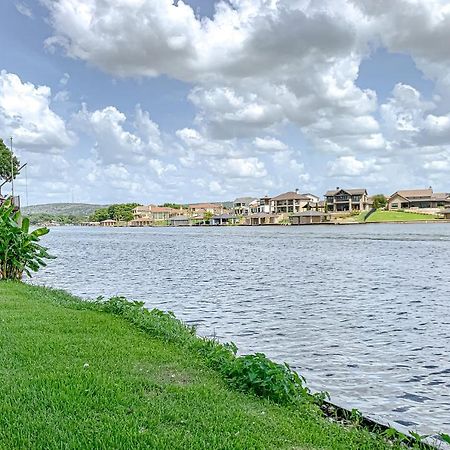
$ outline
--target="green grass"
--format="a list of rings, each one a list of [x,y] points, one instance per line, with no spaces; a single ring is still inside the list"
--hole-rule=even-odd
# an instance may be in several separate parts
[[[63,292],[16,283],[0,282],[0,449],[339,449],[396,449],[378,436],[357,427],[345,427],[322,417],[318,408],[308,403],[284,406],[232,389],[218,372],[210,368],[192,343],[200,340],[168,315],[121,312],[122,317],[100,310]]]
[[[378,210],[371,215],[366,222],[392,222],[427,221],[431,221],[438,220],[438,217],[434,215],[418,213],[414,212],[396,211],[390,211]],[[367,212],[363,212],[357,217],[357,221],[363,222]]]

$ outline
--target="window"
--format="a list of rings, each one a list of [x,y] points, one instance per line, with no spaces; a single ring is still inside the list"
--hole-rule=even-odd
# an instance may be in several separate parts
[[[392,203],[391,206],[391,208],[395,209],[398,208],[398,203]]]

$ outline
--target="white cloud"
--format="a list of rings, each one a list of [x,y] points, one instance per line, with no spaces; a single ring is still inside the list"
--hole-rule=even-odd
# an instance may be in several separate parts
[[[249,158],[232,158],[219,160],[215,160],[211,165],[212,170],[224,177],[237,178],[260,178],[267,175],[267,171],[263,162],[254,157]]]
[[[0,134],[4,136],[13,136],[16,147],[30,151],[50,153],[60,152],[74,143],[74,135],[67,128],[64,120],[51,109],[51,89],[46,86],[36,86],[31,83],[23,83],[18,76],[3,70],[0,74]]]
[[[377,164],[375,159],[359,160],[353,156],[342,156],[331,162],[328,165],[330,175],[340,177],[360,177],[365,175],[371,172],[380,170],[380,166]]]
[[[33,13],[30,7],[24,2],[16,2],[15,5],[16,8],[19,13],[29,18],[34,18]]]
[[[133,132],[126,130],[124,126],[129,125],[126,115],[113,106],[108,106],[101,110],[89,111],[85,104],[75,117],[75,122],[80,129],[89,134],[95,139],[94,150],[96,158],[105,164],[122,163],[133,165],[146,163],[152,157],[162,152],[162,145],[159,128],[150,118],[148,112],[143,111],[137,105],[134,123],[132,125]]]
[[[288,149],[288,146],[284,143],[277,139],[271,137],[267,137],[263,138],[258,137],[254,139],[253,144],[259,149],[265,151],[284,151]]]

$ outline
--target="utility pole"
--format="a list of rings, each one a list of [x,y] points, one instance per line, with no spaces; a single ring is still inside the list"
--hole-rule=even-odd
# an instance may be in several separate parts
[[[13,145],[13,137],[10,137],[10,141],[11,159],[11,183],[12,197],[14,200],[14,164]]]

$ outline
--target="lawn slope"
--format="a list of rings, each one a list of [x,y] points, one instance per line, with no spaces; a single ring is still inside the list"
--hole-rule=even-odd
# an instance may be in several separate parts
[[[282,406],[230,389],[217,372],[208,368],[201,358],[181,345],[152,336],[122,318],[108,313],[85,308],[80,301],[64,293],[22,284],[0,282],[0,449],[283,449],[373,449],[396,448],[364,430],[345,428],[321,417],[315,408]]]

